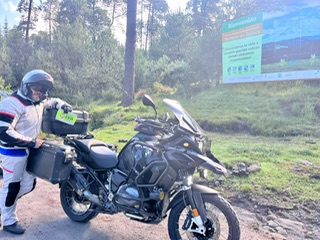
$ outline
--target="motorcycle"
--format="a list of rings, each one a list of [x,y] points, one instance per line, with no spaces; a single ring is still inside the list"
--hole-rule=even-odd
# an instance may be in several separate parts
[[[221,162],[210,152],[211,142],[199,125],[188,113],[177,100],[166,99],[162,101],[174,112],[174,118],[170,118],[169,114],[159,119],[155,103],[149,96],[145,95],[141,99],[144,105],[153,108],[155,116],[151,118],[136,118],[137,123],[134,129],[137,133],[128,141],[118,154],[113,145],[94,139],[92,135],[64,136],[64,145],[74,148],[76,155],[72,161],[70,175],[67,181],[60,182],[60,200],[64,211],[69,218],[77,222],[88,222],[100,213],[111,214],[121,213],[133,220],[150,224],[158,224],[168,216],[168,232],[171,239],[224,239],[235,240],[240,239],[240,231],[239,222],[235,212],[229,203],[214,189],[193,182],[193,176],[196,171],[203,173],[205,169],[221,175],[227,174],[227,171]]]

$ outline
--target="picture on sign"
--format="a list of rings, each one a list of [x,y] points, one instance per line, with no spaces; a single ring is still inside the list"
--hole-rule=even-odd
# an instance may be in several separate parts
[[[291,80],[303,80],[320,79],[320,4],[313,1],[289,1],[288,5],[280,11],[256,13],[226,22],[222,25],[222,40],[223,82],[228,83],[251,82],[276,81]]]

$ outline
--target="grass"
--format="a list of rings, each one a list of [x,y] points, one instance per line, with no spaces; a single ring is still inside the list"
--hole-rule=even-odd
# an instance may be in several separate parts
[[[189,113],[197,119],[208,133],[213,142],[212,149],[213,154],[231,169],[241,161],[248,165],[257,164],[261,166],[261,171],[251,174],[247,177],[229,177],[221,189],[226,188],[255,196],[269,196],[280,201],[285,196],[293,201],[316,200],[320,199],[320,179],[310,177],[314,175],[320,176],[320,129],[319,122],[320,113],[315,110],[320,101],[320,84],[315,82],[306,82],[265,83],[255,84],[223,85],[193,96],[189,99],[184,99],[177,96],[169,97],[179,100]],[[144,107],[138,102],[134,106],[127,108],[119,107],[117,103],[99,106],[94,104],[88,108],[92,118],[97,119],[93,132],[96,138],[108,142],[117,144],[121,150],[125,143],[118,141],[130,139],[135,133],[133,129],[135,124],[133,120],[136,116],[153,115],[153,109]],[[165,107],[160,98],[156,98],[155,100],[160,115],[170,110]],[[89,109],[94,110],[92,115]]]
[[[307,199],[316,200],[320,198],[319,185],[320,181],[310,179],[311,175],[320,173],[320,162],[319,157],[320,151],[318,139],[305,137],[292,137],[287,139],[270,137],[262,137],[243,135],[232,135],[210,134],[214,142],[212,152],[223,162],[230,168],[234,167],[240,162],[246,163],[247,165],[256,164],[260,165],[262,170],[247,177],[234,177],[228,180],[228,186],[231,190],[243,191],[252,195],[266,195],[276,198],[286,195],[295,201],[302,201]]]
[[[117,145],[119,150],[121,150],[125,144],[125,141],[129,140],[135,133],[133,129],[134,127],[134,122],[130,122],[132,123],[120,124],[116,124],[112,126],[108,126],[102,129],[97,129],[92,132],[94,135],[96,139],[102,140],[109,143],[115,144]]]

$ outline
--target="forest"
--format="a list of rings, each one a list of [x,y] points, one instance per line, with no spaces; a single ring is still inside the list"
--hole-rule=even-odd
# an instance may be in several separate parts
[[[55,89],[50,95],[58,95],[75,105],[81,105],[94,101],[119,101],[124,94],[131,94],[134,98],[143,92],[164,93],[176,92],[187,98],[193,94],[221,83],[221,27],[223,22],[256,11],[264,9],[278,10],[286,3],[282,1],[228,0],[213,1],[209,0],[189,0],[185,8],[175,12],[170,11],[166,0],[50,0],[44,1],[20,0],[17,9],[21,14],[20,24],[10,27],[6,17],[2,16],[0,32],[0,79],[4,86],[13,90],[17,88],[24,74],[31,69],[43,69],[52,75],[56,80]],[[135,61],[127,62],[134,73],[131,79],[126,79],[126,50],[130,50]],[[126,46],[118,37],[120,32],[127,41],[131,39],[132,44]],[[124,86],[127,80],[132,86],[132,93],[128,93]],[[135,5],[134,12],[126,10],[131,5]],[[37,30],[40,24],[45,25],[45,30]],[[133,37],[127,30],[133,27]]]

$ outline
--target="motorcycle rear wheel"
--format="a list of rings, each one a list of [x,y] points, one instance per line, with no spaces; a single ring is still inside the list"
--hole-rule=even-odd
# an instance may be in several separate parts
[[[67,216],[74,221],[78,222],[85,223],[89,221],[98,215],[98,214],[95,210],[95,205],[89,201],[83,196],[78,195],[71,185],[68,181],[66,181],[62,183],[60,191],[60,199],[62,207]]]
[[[205,223],[207,230],[205,236],[201,234],[192,232],[182,229],[182,225],[183,226],[188,215],[192,210],[190,205],[187,199],[185,199],[179,203],[171,210],[168,221],[168,227],[169,235],[171,240],[197,239],[206,240],[208,239],[219,240],[225,239],[230,240],[240,240],[240,229],[239,222],[237,218],[236,214],[229,203],[219,195],[209,194],[202,194],[203,202],[206,210],[207,218],[207,222]]]

